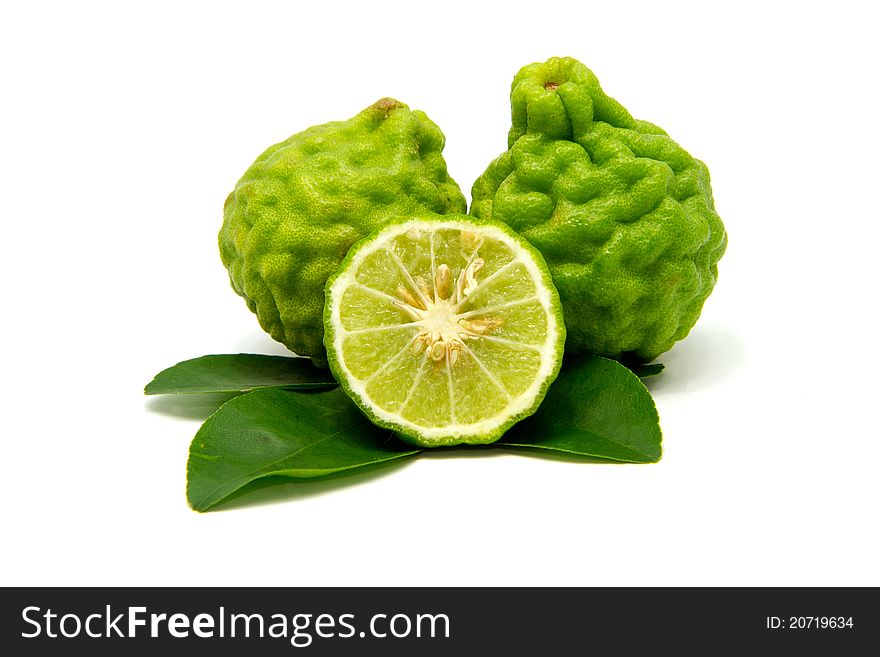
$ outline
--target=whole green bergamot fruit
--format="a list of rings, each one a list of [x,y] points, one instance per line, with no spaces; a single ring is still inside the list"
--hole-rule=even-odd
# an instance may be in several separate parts
[[[317,365],[326,366],[322,322],[325,284],[355,242],[388,223],[410,214],[425,211],[441,214],[465,212],[466,202],[457,184],[449,177],[442,151],[445,139],[441,131],[424,113],[385,97],[349,120],[312,127],[266,150],[245,173],[226,200],[219,240],[221,256],[235,291],[243,297],[265,331],[297,354],[310,357]]]
[[[726,249],[727,235],[715,209],[707,166],[687,153],[660,128],[632,117],[618,102],[604,94],[593,72],[572,58],[554,58],[522,68],[514,79],[511,92],[512,122],[507,151],[494,161],[473,186],[471,213],[476,217],[505,222],[530,241],[545,257],[562,301],[568,337],[565,350],[617,357],[626,356],[649,360],[669,349],[692,329],[717,279],[717,263]]]

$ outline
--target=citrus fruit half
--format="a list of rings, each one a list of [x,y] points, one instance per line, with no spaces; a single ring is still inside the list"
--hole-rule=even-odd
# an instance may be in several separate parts
[[[394,430],[403,438],[422,447],[497,441],[511,425],[534,412],[560,368],[565,336],[560,300],[542,256],[527,242],[505,225],[474,221],[462,215],[432,216],[412,219],[389,225],[354,245],[326,286],[325,341],[330,367],[340,384],[374,423]]]

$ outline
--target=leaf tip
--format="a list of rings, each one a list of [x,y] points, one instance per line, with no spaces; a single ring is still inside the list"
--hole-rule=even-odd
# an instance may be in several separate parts
[[[644,456],[646,457],[645,463],[658,463],[662,458],[663,453],[662,442],[662,437],[660,437],[656,446],[656,450],[652,450]]]
[[[200,514],[204,513],[210,509],[211,505],[198,502],[191,498],[188,494],[187,499],[188,504],[193,511]]]
[[[203,513],[210,509],[216,502],[209,501],[209,497],[203,494],[200,498],[195,494],[190,477],[189,466],[188,463],[187,471],[186,494],[186,499],[188,504],[192,510],[199,513]]]

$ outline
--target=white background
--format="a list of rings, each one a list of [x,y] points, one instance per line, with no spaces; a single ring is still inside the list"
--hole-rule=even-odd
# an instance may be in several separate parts
[[[151,585],[516,585],[880,585],[877,268],[880,235],[876,19],[866,3],[712,3],[416,2],[379,3],[21,3],[0,14],[3,311],[0,368],[3,455],[0,583]],[[638,117],[657,123],[711,168],[717,207],[731,236],[717,287],[692,335],[661,358],[668,370],[651,383],[664,429],[664,458],[655,466],[588,465],[515,455],[434,455],[377,473],[329,482],[287,485],[202,515],[188,509],[184,495],[187,448],[211,400],[146,399],[141,390],[155,372],[187,357],[244,351],[282,354],[230,287],[215,246],[224,198],[261,150],[312,124],[347,118],[384,95],[427,111],[446,133],[448,169],[465,190],[506,144],[509,82],[520,66],[555,55],[573,55],[595,71],[606,90]]]

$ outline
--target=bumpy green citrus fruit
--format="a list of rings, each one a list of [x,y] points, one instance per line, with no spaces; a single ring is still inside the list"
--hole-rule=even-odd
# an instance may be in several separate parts
[[[442,154],[444,134],[422,111],[411,111],[405,104],[386,97],[349,120],[312,127],[266,150],[245,173],[226,201],[219,241],[221,256],[235,291],[244,298],[266,332],[296,353],[310,357],[319,365],[326,365],[322,319],[325,281],[337,268],[353,243],[392,220],[421,210],[441,213],[465,211],[465,200],[456,183],[449,176]]]
[[[715,210],[707,167],[690,155],[657,126],[633,118],[619,103],[604,94],[593,72],[571,58],[554,58],[522,68],[511,85],[512,125],[508,140],[509,150],[496,159],[473,185],[472,215],[507,223],[537,247],[548,263],[563,304],[568,335],[567,350],[613,356],[630,353],[641,359],[652,359],[686,336],[695,323],[717,279],[717,263],[727,247],[727,235]]]
[[[515,422],[534,412],[560,367],[565,336],[560,302],[543,258],[531,245],[503,224],[478,223],[463,215],[419,216],[384,228],[354,246],[326,287],[325,338],[331,370],[348,394],[376,424],[398,431],[405,440],[424,446],[493,442]]]

